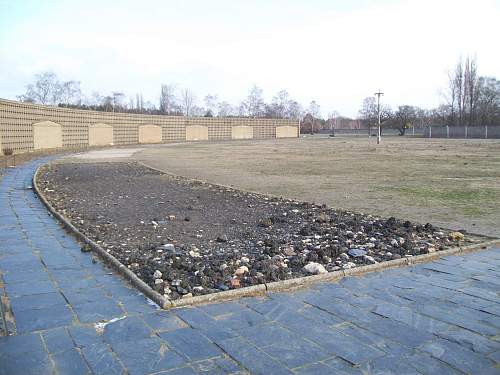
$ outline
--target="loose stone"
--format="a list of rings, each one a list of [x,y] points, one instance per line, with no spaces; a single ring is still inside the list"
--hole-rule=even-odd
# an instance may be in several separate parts
[[[305,271],[310,274],[321,274],[326,273],[328,272],[323,265],[320,264],[315,262],[310,262],[312,263],[308,263],[304,268]]]

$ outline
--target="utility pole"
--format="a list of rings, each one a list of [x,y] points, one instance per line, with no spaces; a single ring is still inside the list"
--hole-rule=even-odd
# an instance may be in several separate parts
[[[380,104],[380,96],[384,94],[379,90],[373,95],[377,95],[377,102],[378,120],[378,127],[377,144],[380,144],[381,140],[381,123]]]

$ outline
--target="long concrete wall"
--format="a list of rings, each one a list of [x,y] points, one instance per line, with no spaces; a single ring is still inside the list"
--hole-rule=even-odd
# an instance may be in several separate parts
[[[144,115],[77,110],[32,104],[0,99],[0,150],[12,149],[14,153],[19,153],[52,148],[78,148],[108,144],[121,145],[144,143],[161,143],[201,140],[216,141],[220,140],[298,137],[299,131],[299,122],[294,120],[274,119],[199,117]]]

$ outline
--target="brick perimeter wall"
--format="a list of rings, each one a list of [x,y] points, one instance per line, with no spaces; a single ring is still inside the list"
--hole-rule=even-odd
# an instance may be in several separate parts
[[[30,152],[34,150],[33,125],[40,122],[49,121],[62,125],[62,148],[80,148],[89,146],[89,126],[97,124],[105,124],[113,127],[113,140],[115,145],[139,144],[139,125],[157,125],[161,127],[162,142],[181,142],[186,141],[186,126],[195,125],[208,126],[208,141],[227,140],[232,140],[232,126],[252,126],[254,139],[276,138],[276,127],[283,126],[296,126],[298,135],[299,122],[295,120],[277,119],[225,118],[212,117],[214,118],[130,114],[69,109],[18,102],[0,99],[0,149],[11,149],[16,153]]]

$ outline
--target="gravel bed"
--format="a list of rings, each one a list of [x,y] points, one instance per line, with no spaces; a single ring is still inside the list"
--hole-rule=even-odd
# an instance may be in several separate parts
[[[427,224],[423,225],[396,219],[336,210],[315,204],[267,196],[163,174],[135,163],[60,163],[44,169],[40,176],[40,186],[50,203],[79,229],[134,272],[144,281],[167,298],[174,299],[316,274],[443,250],[456,245],[475,241],[461,232],[451,232]]]

